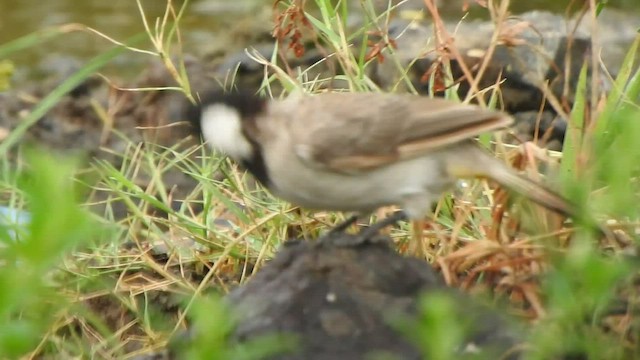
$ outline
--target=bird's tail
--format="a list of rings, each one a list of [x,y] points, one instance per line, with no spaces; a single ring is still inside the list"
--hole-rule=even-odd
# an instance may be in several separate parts
[[[499,160],[492,157],[494,164],[486,168],[487,172],[486,177],[490,178],[510,189],[549,209],[567,217],[575,217],[577,213],[575,205],[561,195],[543,185],[537,183],[530,179],[520,175]]]
[[[593,219],[583,219],[577,210],[576,206],[567,199],[561,195],[541,184],[520,175],[513,169],[500,160],[485,152],[473,145],[474,148],[467,152],[467,156],[458,157],[458,161],[449,161],[448,171],[457,177],[482,177],[489,178],[510,189],[549,209],[562,215],[577,220],[586,221],[586,225],[596,227],[601,234],[607,238],[612,239],[618,238],[607,228]]]

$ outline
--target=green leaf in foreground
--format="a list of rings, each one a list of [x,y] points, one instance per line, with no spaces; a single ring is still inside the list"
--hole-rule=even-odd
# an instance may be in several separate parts
[[[435,292],[424,296],[420,300],[418,306],[420,318],[412,324],[408,323],[404,325],[404,331],[412,341],[419,349],[425,358],[437,360],[455,359],[457,355],[456,352],[464,340],[469,324],[465,322],[466,319],[462,319],[456,308],[456,303],[449,294]]]
[[[215,295],[195,300],[191,317],[194,319],[188,341],[176,343],[181,359],[198,360],[202,359],[213,360],[224,360],[228,359],[243,360],[252,360],[268,358],[274,355],[289,351],[295,348],[296,341],[292,336],[278,335],[267,335],[241,343],[232,343],[231,337],[235,326],[234,318],[228,308],[228,304],[224,303],[222,299]]]
[[[619,258],[606,258],[598,253],[585,238],[581,238],[573,244],[568,253],[557,259],[554,270],[546,278],[544,285],[548,306],[548,316],[538,325],[533,339],[531,359],[550,359],[559,358],[571,354],[579,358],[600,359],[624,359],[624,347],[618,345],[620,340],[614,332],[607,332],[602,326],[603,310],[610,305],[622,280],[632,272],[630,265]]]
[[[637,198],[631,194],[637,194],[638,188],[637,181],[630,181],[640,175],[640,168],[638,161],[640,157],[640,149],[637,145],[640,138],[640,100],[637,95],[640,91],[640,71],[637,67],[637,51],[640,45],[640,35],[631,47],[623,63],[613,88],[607,99],[605,106],[596,122],[596,127],[593,136],[593,155],[595,159],[595,177],[602,186],[606,186],[606,197],[601,200],[597,207],[602,208],[617,217],[629,216],[636,217],[640,212],[637,205]]]
[[[19,174],[18,187],[26,194],[29,214],[31,219],[24,236],[18,241],[8,243],[0,249],[0,321],[0,354],[9,358],[18,358],[34,348],[49,328],[55,317],[66,305],[62,296],[56,293],[51,283],[54,274],[55,266],[69,249],[92,238],[96,230],[87,213],[76,202],[76,191],[72,177],[75,163],[44,154],[32,152],[28,157],[29,169]]]

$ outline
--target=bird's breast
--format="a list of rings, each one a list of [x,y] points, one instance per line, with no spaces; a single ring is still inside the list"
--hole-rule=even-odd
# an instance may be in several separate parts
[[[417,195],[434,201],[454,182],[442,173],[443,167],[438,157],[423,157],[399,162],[364,172],[345,174],[311,166],[302,160],[285,144],[271,144],[272,148],[268,149],[264,152],[264,159],[268,170],[271,183],[270,190],[277,196],[296,205],[310,209],[367,212],[386,205],[398,205],[402,206],[408,196]],[[427,208],[431,205],[425,204]]]

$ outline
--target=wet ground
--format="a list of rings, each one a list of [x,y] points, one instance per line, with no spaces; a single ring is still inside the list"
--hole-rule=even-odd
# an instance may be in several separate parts
[[[21,36],[50,27],[71,23],[80,23],[105,34],[114,39],[122,40],[144,31],[141,15],[135,0],[90,1],[59,0],[42,2],[34,0],[16,1],[1,0],[0,5],[0,44],[4,44]],[[211,51],[213,47],[223,46],[232,40],[237,41],[236,36],[251,34],[253,26],[267,26],[271,15],[270,7],[264,7],[264,2],[259,0],[247,0],[230,2],[222,0],[195,1],[190,1],[188,10],[181,24],[184,47],[189,53],[203,54]],[[99,54],[110,47],[110,43],[94,34],[79,32],[71,33],[12,55],[10,59],[17,63],[18,79],[34,77],[42,73],[55,72],[72,60],[82,61]],[[111,66],[120,76],[133,73],[149,60],[149,56],[135,56],[129,53],[117,59]],[[166,1],[145,0],[140,3],[152,28],[156,18],[161,18],[165,12]],[[174,6],[178,9],[183,1],[174,1]]]

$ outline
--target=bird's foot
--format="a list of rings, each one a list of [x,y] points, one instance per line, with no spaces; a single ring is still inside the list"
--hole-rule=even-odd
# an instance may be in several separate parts
[[[338,234],[338,233],[342,233],[346,231],[350,226],[356,223],[359,217],[357,214],[356,214],[349,216],[347,219],[335,226],[330,230],[326,236],[334,236]]]
[[[391,215],[375,223],[364,229],[360,230],[360,232],[355,236],[359,238],[361,242],[377,237],[380,231],[386,227],[396,224],[400,221],[404,221],[408,220],[407,214],[403,211],[397,211]]]
[[[319,238],[319,243],[331,243],[332,245],[349,247],[350,246],[357,246],[368,242],[372,243],[387,242],[388,238],[380,235],[380,231],[387,226],[393,225],[400,221],[407,220],[408,218],[405,212],[399,211],[361,230],[355,235],[348,234],[344,232],[347,228],[357,221],[358,217],[356,214],[352,216],[332,229],[327,233]]]

